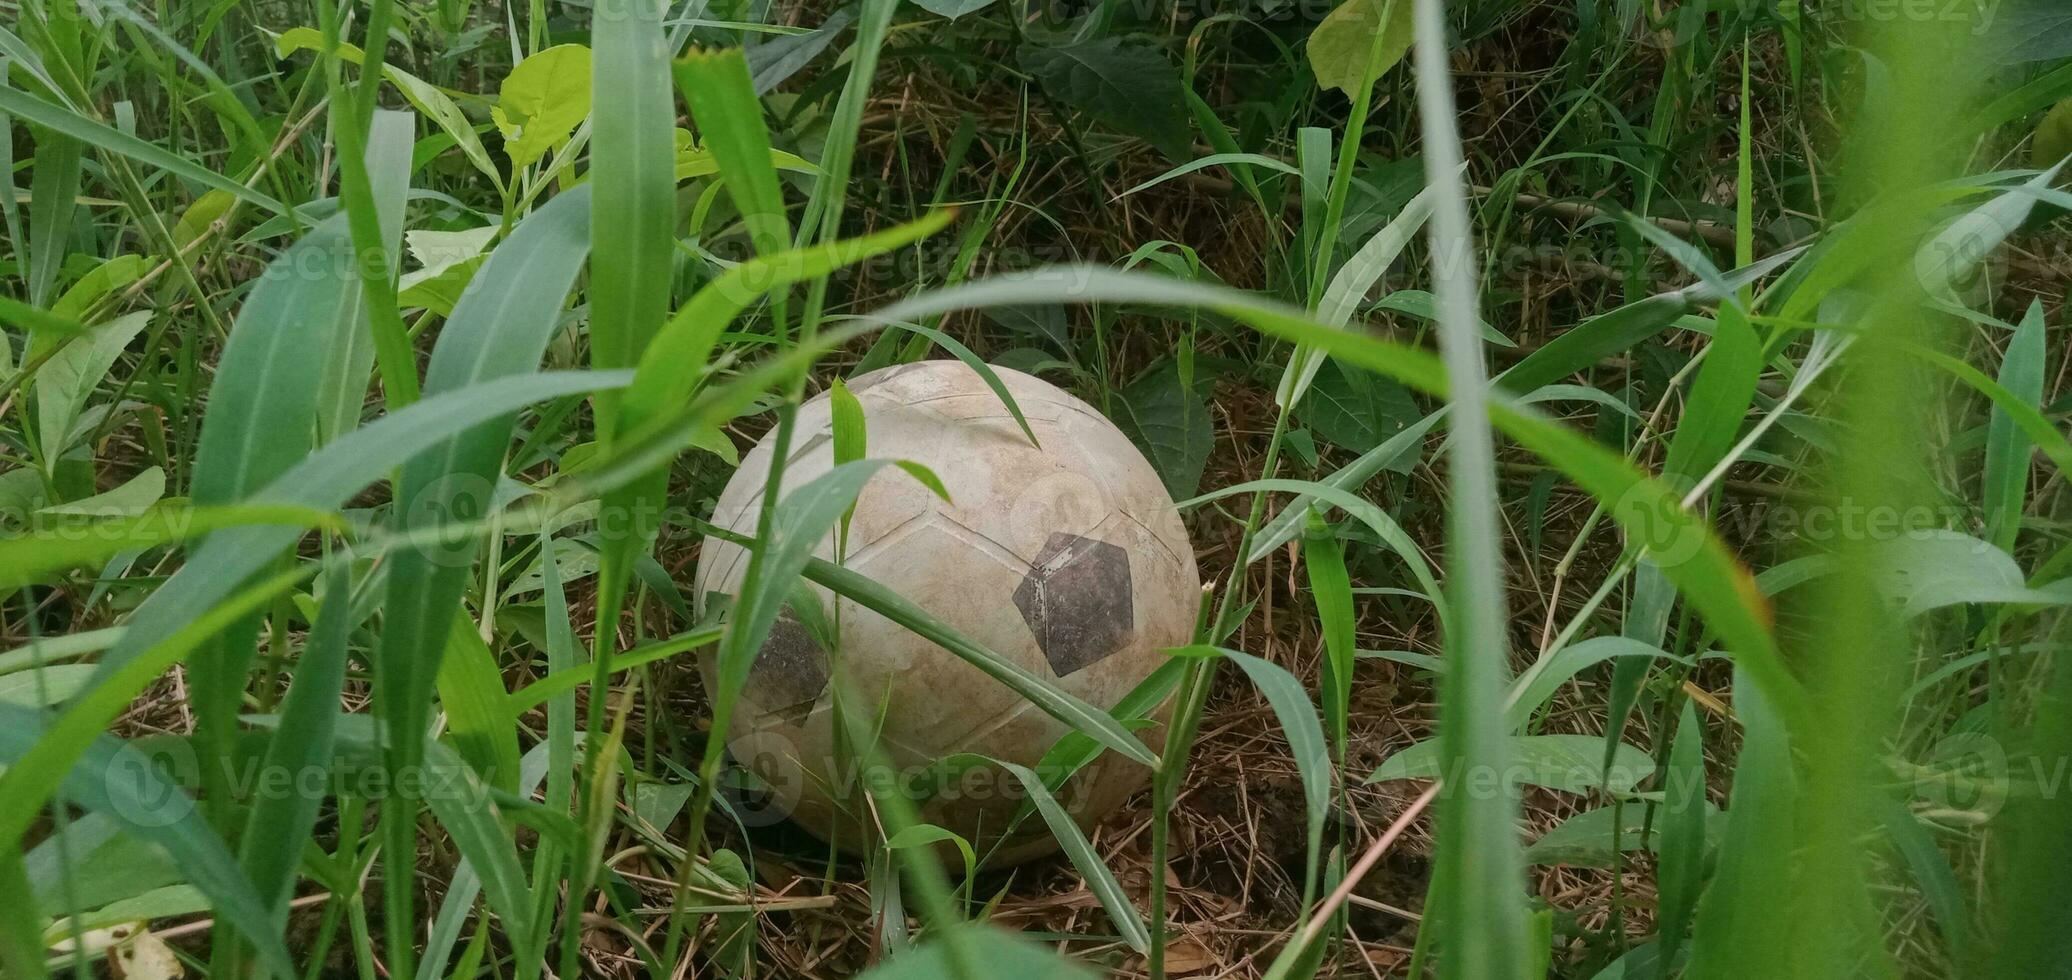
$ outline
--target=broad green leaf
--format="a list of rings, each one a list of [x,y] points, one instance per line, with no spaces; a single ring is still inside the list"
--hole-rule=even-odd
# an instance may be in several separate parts
[[[214,507],[243,502],[306,460],[317,443],[319,397],[331,368],[317,352],[341,353],[338,331],[356,329],[359,318],[344,313],[362,308],[362,287],[348,212],[327,218],[270,263],[237,315],[220,356],[192,462],[189,496],[197,506]],[[225,790],[219,759],[228,755],[249,667],[256,652],[257,620],[238,625],[198,651],[191,683],[199,748],[204,759],[205,784],[220,796]],[[217,588],[227,590],[239,584],[225,573]],[[119,662],[127,650],[121,646],[109,653],[109,662]],[[157,637],[132,630],[139,642]],[[214,597],[196,605],[195,612],[214,601]],[[212,797],[211,808],[228,805]]]
[[[1955,531],[1921,530],[1877,542],[1870,550],[1876,565],[1870,570],[1880,591],[1902,616],[1908,618],[1949,606],[1973,603],[2031,603],[2049,605],[2072,604],[2072,591],[2030,588],[2016,560],[1990,543]]]
[[[2045,0],[2028,0],[2028,2],[2009,3],[1996,20],[1982,23],[1979,29],[1988,31],[1987,51],[1999,64],[2010,65],[2060,58],[2072,53],[2072,11]]]
[[[1551,652],[1517,677],[1507,698],[1506,717],[1508,726],[1515,731],[1524,725],[1564,684],[1589,667],[1614,659],[1634,658],[1644,662],[1660,659],[1681,661],[1651,644],[1625,636],[1600,636],[1563,646]]]
[[[105,813],[83,813],[65,822],[25,855],[23,864],[35,890],[36,906],[53,921],[66,914],[68,905],[74,911],[119,907],[171,885],[192,890],[164,852],[146,840],[124,832],[120,820]]]
[[[1966,293],[1971,292],[1985,260],[2025,223],[2038,202],[2040,193],[2049,189],[2060,171],[2062,163],[2035,176],[2023,186],[1999,189],[1989,200],[1941,226],[1913,255],[1913,271],[1929,297],[1959,306],[1965,305]],[[1866,234],[1882,234],[1889,223],[1868,222]],[[1870,253],[1872,259],[1883,257],[1871,248],[1853,249],[1850,254]],[[1801,302],[1797,293],[1793,295],[1794,304]],[[1787,306],[1786,316],[1795,312]]]
[[[596,367],[627,367],[641,362],[662,324],[671,296],[676,229],[676,129],[670,67],[671,43],[661,24],[668,4],[659,0],[632,0],[607,16],[593,18],[594,67],[589,50],[566,45],[540,52],[514,68],[499,109],[516,104],[520,82],[553,78],[556,57],[582,70],[581,91],[563,85],[536,109],[512,155],[516,163],[524,145],[549,132],[557,142],[590,113],[591,88],[607,95],[592,119],[591,180],[594,196],[590,216],[593,254],[586,296],[590,306],[590,357]],[[601,557],[596,674],[601,680],[612,667],[613,645],[605,639],[614,634],[634,551],[643,549],[655,519],[634,514],[614,495],[607,497],[603,512],[614,526],[632,523],[633,535],[608,535]],[[593,406],[599,445],[611,446],[621,418],[617,393],[600,393]],[[645,485],[631,489],[634,507],[660,503],[669,470],[662,468]],[[589,886],[587,858],[579,856],[578,873],[569,888],[579,891]],[[589,735],[594,739],[603,714],[595,701],[589,713]],[[731,441],[715,432],[717,443],[731,453]],[[555,87],[548,80],[537,85],[542,92]],[[521,79],[530,65],[539,72]]]
[[[968,880],[976,873],[976,854],[971,844],[958,834],[936,825],[921,823],[907,826],[885,841],[883,846],[889,851],[916,849],[928,849],[939,843],[951,843],[962,857],[964,868],[964,878]]]
[[[55,516],[116,517],[134,517],[142,514],[160,501],[165,492],[165,473],[160,467],[151,466],[117,487],[90,497],[64,504],[42,508],[36,513]]]
[[[1428,291],[1417,289],[1399,289],[1391,292],[1376,300],[1369,310],[1395,312],[1428,321],[1437,322],[1436,300]],[[1498,347],[1516,348],[1517,344],[1485,320],[1478,316],[1475,322],[1483,340]]]
[[[2005,828],[2009,876],[2000,887],[2004,919],[1991,923],[1991,975],[1998,977],[2043,976],[2063,965],[2066,933],[2063,927],[2065,870],[2072,865],[2072,810],[2060,796],[2038,796],[2011,801],[2010,810],[1995,823]],[[2072,658],[2059,655],[2037,700],[2034,727],[2028,734],[2035,758],[2054,766],[2072,757]],[[2061,791],[2063,782],[2053,784]]]
[[[412,230],[404,232],[405,243],[421,267],[402,274],[398,282],[398,304],[406,308],[424,308],[449,319],[486,257],[486,250],[499,231],[495,225],[459,231]]]
[[[1698,479],[1714,467],[1733,445],[1756,389],[1762,366],[1762,342],[1742,311],[1732,302],[1724,302],[1719,306],[1713,338],[1685,401],[1686,409],[1671,435],[1663,468],[1664,477]]]
[[[2068,156],[2072,156],[2072,98],[2058,102],[2037,126],[2031,145],[2030,165],[2036,169],[2049,169],[2060,165]]]
[[[760,949],[756,941],[756,926],[759,916],[752,909],[747,911],[729,911],[716,913],[713,934],[717,942],[712,957],[729,977],[748,977],[754,974],[754,958]],[[746,865],[734,851],[723,848],[714,851],[708,861],[711,871],[743,894],[752,894],[753,879]]]
[[[1054,351],[1069,353],[1071,348],[1068,323],[1063,310],[1055,306],[1032,306],[1028,307],[1002,307],[986,311],[986,318],[1001,327],[1022,335],[1048,341]]]
[[[1543,402],[1576,401],[1587,402],[1607,408],[1636,422],[1644,421],[1640,413],[1625,401],[1601,389],[1584,385],[1548,384],[1519,399],[1520,404],[1538,404]]]
[[[439,698],[447,720],[447,737],[485,784],[514,792],[519,782],[518,718],[508,710],[511,702],[495,656],[468,615],[452,616],[444,657],[440,661],[436,681]]]
[[[382,67],[383,76],[395,86],[418,112],[429,119],[451,138],[477,170],[488,176],[499,191],[505,187],[502,172],[492,161],[476,133],[475,128],[452,98],[436,87],[384,60]],[[323,51],[323,37],[319,31],[306,27],[297,27],[283,32],[274,38],[276,57],[283,58],[300,50]],[[356,65],[362,62],[363,52],[355,46],[340,42],[338,49],[339,59]]]
[[[1577,794],[1603,791],[1619,795],[1630,792],[1656,770],[1653,760],[1642,750],[1623,744],[1609,767],[1604,764],[1601,738],[1594,735],[1514,735],[1506,742],[1509,761],[1500,772],[1456,774],[1445,772],[1437,738],[1418,742],[1392,755],[1368,778],[1369,782],[1409,779],[1477,779],[1487,786],[1499,775],[1507,783],[1530,785]]]
[[[833,457],[836,466],[864,459],[868,453],[867,419],[862,404],[844,382],[837,377],[828,390],[831,424]],[[853,502],[840,519],[836,553],[837,561],[847,554],[848,535],[855,509]]]
[[[721,169],[718,159],[708,150],[697,143],[695,137],[687,130],[679,127],[674,129],[674,179],[680,183],[688,179],[718,174]],[[797,155],[773,148],[769,153],[771,166],[776,169],[808,174],[819,174],[818,168]]]
[[[39,334],[54,338],[86,336],[92,329],[72,318],[59,315],[0,295],[0,321],[11,323],[32,334]]]
[[[1526,848],[1526,859],[1533,864],[1609,869],[1615,865],[1615,852],[1631,852],[1646,848],[1660,850],[1665,843],[1658,810],[1654,814],[1638,801],[1628,801],[1621,805],[1608,805],[1574,814],[1548,830]],[[1714,844],[1725,823],[1708,804],[1707,845]]]
[[[1164,52],[1151,44],[1115,36],[1054,45],[1025,40],[1016,53],[1020,67],[1036,77],[1046,91],[1061,102],[1086,111],[1122,131],[1146,139],[1172,159],[1185,160],[1193,155],[1187,151],[1188,127],[1178,74]]]
[[[718,51],[693,51],[675,63],[674,77],[688,104],[704,146],[718,162],[720,177],[742,218],[757,255],[770,256],[792,244],[791,225],[785,211],[781,187],[772,163],[770,137],[745,57],[738,48]]]
[[[1374,70],[1377,77],[1399,62],[1410,49],[1414,37],[1413,0],[1346,0],[1325,17],[1311,33],[1307,46],[1307,58],[1320,86],[1353,95],[1368,71],[1370,51],[1375,51],[1378,62]]]
[[[500,85],[498,100],[491,114],[505,141],[505,150],[515,168],[527,167],[566,142],[578,124],[590,115],[592,96],[592,55],[589,47],[578,44],[562,44],[536,52],[518,63]],[[629,30],[641,24],[628,9],[620,9],[599,23],[620,23]],[[643,91],[635,98],[644,114],[652,103],[650,92]],[[649,33],[647,43],[659,46],[662,39],[657,29]],[[627,92],[613,91],[614,102],[627,97]]]
[[[993,4],[997,0],[914,0],[918,5],[929,11],[945,18],[954,20],[959,17],[982,10]]]
[[[97,303],[110,294],[137,281],[149,270],[150,263],[144,255],[126,254],[102,262],[71,283],[60,297],[50,306],[50,312],[57,316],[85,321]]]
[[[1007,932],[988,925],[958,925],[953,935],[934,935],[918,946],[858,975],[857,980],[965,980],[977,976],[1010,977],[1020,980],[1090,980],[1095,974],[1065,958]]]
[[[153,315],[147,310],[140,310],[93,329],[89,336],[72,340],[50,357],[36,376],[34,385],[38,411],[38,435],[48,470],[53,468],[72,443],[75,426],[90,397],[127,346],[143,331]]]
[[[210,190],[199,197],[182,212],[172,229],[172,238],[174,245],[181,249],[185,249],[202,238],[213,224],[228,214],[236,198],[220,190]]]
[[[1315,433],[1345,450],[1364,453],[1413,426],[1424,414],[1401,384],[1333,361],[1316,375],[1297,411],[1298,417]]]
[[[90,664],[53,664],[0,676],[0,704],[26,708],[43,708],[62,703],[86,688],[96,669]]]
[[[354,256],[346,217],[341,213],[324,221],[271,262],[241,308],[219,359],[195,457],[191,497],[198,506],[238,502],[307,456],[315,441],[316,411],[312,393],[319,390],[325,363],[311,352],[330,350],[339,310],[355,306],[359,285],[348,262],[338,263],[339,256]]]
[[[1123,428],[1141,448],[1159,474],[1169,494],[1176,499],[1193,496],[1201,480],[1215,438],[1206,403],[1199,393],[1183,382],[1178,361],[1168,361],[1136,378],[1122,389],[1120,403]]]
[[[751,70],[753,94],[766,95],[802,69],[827,48],[846,27],[855,20],[855,11],[847,6],[835,10],[818,26],[809,31],[769,38],[745,49],[745,65]]]

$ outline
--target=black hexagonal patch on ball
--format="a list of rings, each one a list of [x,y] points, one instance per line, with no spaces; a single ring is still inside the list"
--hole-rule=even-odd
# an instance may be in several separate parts
[[[787,607],[774,623],[751,668],[746,692],[766,708],[796,724],[804,719],[827,686],[830,675],[830,658],[808,629]]]
[[[1052,533],[1013,598],[1055,674],[1062,677],[1111,655],[1128,641],[1133,631],[1133,590],[1128,553],[1116,545],[1069,533]]]

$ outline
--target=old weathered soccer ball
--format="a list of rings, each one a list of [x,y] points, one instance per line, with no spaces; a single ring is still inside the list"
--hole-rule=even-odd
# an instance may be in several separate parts
[[[995,369],[1041,443],[1032,446],[1002,402],[973,369],[946,359],[869,372],[848,384],[865,410],[869,457],[918,461],[936,472],[952,498],[946,503],[896,468],[880,471],[857,500],[843,563],[911,600],[954,629],[1098,708],[1109,708],[1163,663],[1162,649],[1187,643],[1200,596],[1196,562],[1173,503],[1152,466],[1117,427],[1087,404],[1042,380],[1008,369]],[[762,813],[788,816],[822,838],[853,848],[861,843],[853,774],[839,770],[831,706],[831,664],[839,662],[851,702],[871,714],[881,752],[918,790],[922,819],[957,832],[1003,865],[1049,852],[1056,844],[1040,819],[1026,818],[1014,834],[1003,834],[1025,797],[1016,778],[991,765],[947,773],[937,761],[969,752],[1032,767],[1067,728],[995,679],[944,649],[849,600],[813,587],[820,615],[786,612],[757,656],[728,733],[730,752],[761,781]],[[1083,826],[1113,810],[1148,779],[1148,769],[1108,753],[1069,782],[1059,799]],[[831,408],[825,394],[801,406],[783,489],[785,493],[833,467]],[[750,452],[716,504],[714,524],[752,535],[773,450],[767,439]],[[699,558],[695,595],[707,603],[736,592],[748,565],[745,549],[708,537]],[[715,664],[702,661],[709,687]],[[832,556],[832,535],[817,554]],[[833,659],[821,639],[839,646]]]

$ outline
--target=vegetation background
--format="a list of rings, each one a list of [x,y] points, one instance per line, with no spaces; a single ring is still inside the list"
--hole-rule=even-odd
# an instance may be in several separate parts
[[[1201,0],[853,0],[169,2],[6,0],[0,32],[0,636],[0,960],[9,976],[692,976],[2059,977],[2072,972],[2072,663],[2059,655],[2071,585],[2063,160],[2072,150],[2072,13],[2050,0]],[[873,367],[937,356],[1041,374],[1099,407],[1140,445],[1182,507],[1211,587],[1197,639],[1120,706],[1080,704],[866,578],[810,556],[881,463],[844,438],[837,470],[762,510],[749,577],[724,619],[700,621],[684,591],[714,497],[754,439],[787,440],[799,400]],[[718,741],[748,663],[802,579],[932,637],[1074,728],[1028,788],[1060,858],[978,874],[881,768],[852,789],[858,823],[885,846],[856,857],[739,817],[754,788]],[[1054,812],[1055,777],[1107,751],[1152,767],[1152,789],[1088,834]],[[1131,723],[1161,703],[1171,715],[1145,747]],[[706,690],[691,658],[716,657],[722,683]]]

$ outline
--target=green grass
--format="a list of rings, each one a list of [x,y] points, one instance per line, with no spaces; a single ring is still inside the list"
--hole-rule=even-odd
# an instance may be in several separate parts
[[[2071,955],[2057,897],[2072,883],[2072,665],[2059,655],[2068,579],[2063,303],[2062,119],[2072,101],[2072,36],[2045,3],[1876,18],[1817,6],[1349,0],[1333,12],[1255,6],[1216,15],[1102,2],[1074,20],[998,3],[476,5],[460,0],[96,8],[22,0],[0,34],[0,212],[0,960],[9,976],[94,975],[102,957],[69,952],[131,922],[166,937],[190,976],[1187,976],[1208,948],[1225,976],[2042,977]],[[1207,582],[1193,638],[1119,704],[1087,704],[828,552],[865,485],[902,479],[954,494],[919,464],[877,457],[843,376],[932,356],[973,364],[1035,439],[989,362],[1039,374],[1098,406],[1138,443],[1180,503]],[[980,869],[986,849],[927,822],[885,758],[865,691],[834,690],[859,855],[747,824],[727,790],[749,781],[723,740],[756,653],[799,588],[820,588],[939,644],[1070,729],[1035,766],[959,755],[940,767],[998,766],[1030,794],[1018,821],[1056,836],[1062,855],[1009,874]],[[745,442],[763,437],[787,460],[804,398],[833,388],[839,467],[780,496],[773,465],[750,536],[704,523]],[[688,541],[708,533],[750,547],[745,580],[722,619],[694,617]],[[1073,821],[1064,779],[1093,764],[1148,769],[1149,790],[1091,833]],[[1083,909],[1060,917],[1051,898],[1084,887]],[[313,774],[281,792],[249,773]]]

